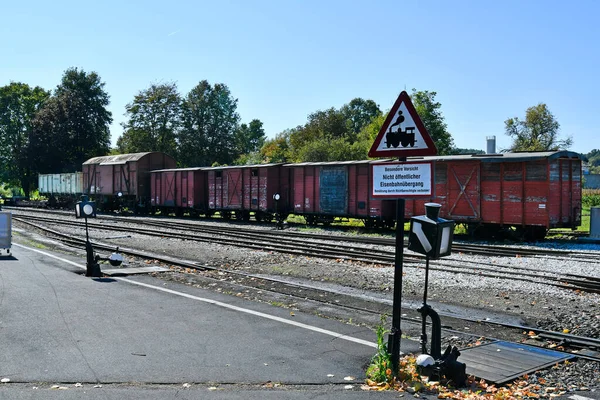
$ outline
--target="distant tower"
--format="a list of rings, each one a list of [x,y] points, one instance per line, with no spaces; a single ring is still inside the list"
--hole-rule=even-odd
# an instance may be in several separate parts
[[[486,137],[487,141],[487,147],[486,154],[496,154],[496,136],[488,136]]]

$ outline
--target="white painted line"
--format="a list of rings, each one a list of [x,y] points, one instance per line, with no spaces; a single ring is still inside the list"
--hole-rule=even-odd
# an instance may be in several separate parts
[[[341,339],[361,344],[372,347],[376,347],[376,344],[371,342],[338,333],[298,322],[282,318],[256,311],[235,306],[214,300],[195,296],[165,288],[134,281],[124,278],[113,278],[132,284],[137,285],[164,292],[215,305],[230,309],[236,311],[245,313],[280,322],[316,332],[321,333]]]
[[[595,400],[591,398],[578,395],[573,395],[568,397],[570,398],[568,399],[579,400]]]
[[[356,343],[375,348],[377,347],[376,343],[345,335],[332,331],[320,328],[310,325],[291,320],[252,310],[240,307],[217,301],[212,299],[204,298],[165,288],[134,281],[126,278],[113,277],[113,279],[159,291],[218,306],[236,311],[241,312],[301,328],[320,333],[340,339]],[[83,269],[87,268],[79,264],[40,250],[13,243],[13,245],[42,254]]]

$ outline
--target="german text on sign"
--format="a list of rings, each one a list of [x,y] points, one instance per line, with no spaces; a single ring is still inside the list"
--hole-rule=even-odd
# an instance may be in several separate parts
[[[372,197],[379,197],[399,198],[419,196],[428,197],[432,195],[432,170],[431,163],[386,163],[379,165],[373,165],[373,178]]]

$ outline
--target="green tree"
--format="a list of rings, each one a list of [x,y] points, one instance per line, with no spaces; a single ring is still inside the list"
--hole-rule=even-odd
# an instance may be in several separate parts
[[[294,130],[287,130],[276,135],[275,139],[267,139],[262,147],[260,151],[262,162],[269,163],[281,163],[290,161],[289,157],[290,141],[290,137]]]
[[[64,94],[60,96],[53,96],[48,99],[37,113],[32,121],[32,128],[30,137],[29,150],[32,170],[39,174],[58,173],[80,170],[81,166],[74,168],[74,162],[68,158],[70,151],[65,149],[63,154],[63,148],[58,144],[70,142],[69,133],[71,129],[69,122],[69,111],[72,98],[71,94]]]
[[[123,123],[124,133],[117,141],[117,148],[123,153],[160,151],[176,157],[178,131],[181,124],[181,105],[182,101],[175,83],[167,83],[165,84],[153,84],[148,88],[138,93],[132,102],[126,105],[127,122]]]
[[[481,154],[485,154],[485,151],[481,150],[481,149],[461,148],[453,148],[450,154],[454,155]]]
[[[437,93],[432,91],[419,91],[412,89],[411,99],[414,106],[425,127],[435,144],[439,155],[446,155],[450,154],[454,145],[453,139],[448,129],[441,111],[441,103],[435,100]]]
[[[590,166],[600,166],[600,150],[596,149],[592,149],[589,153],[582,155],[584,160],[585,161],[589,162]]]
[[[110,140],[110,132],[109,127],[112,122],[112,114],[107,109],[109,102],[109,96],[104,89],[104,84],[96,72],[87,73],[76,68],[69,68],[64,74],[52,97],[45,103],[32,121],[32,134],[30,144],[30,150],[38,173],[48,172],[54,173],[80,170],[83,162],[89,158],[107,154],[109,150]]]
[[[40,87],[33,88],[23,83],[12,82],[8,85],[0,88],[0,180],[9,184],[22,187],[26,195],[29,196],[30,186],[36,182],[31,170],[32,161],[28,150],[32,128],[32,121],[36,113],[51,94]]]
[[[236,156],[235,146],[236,142],[235,135],[240,119],[237,109],[237,99],[233,98],[229,89],[225,84],[216,83],[213,87],[208,81],[203,80],[187,94],[183,101],[182,108],[182,127],[179,138],[179,161],[182,166],[205,166],[217,163],[222,165],[232,163]]]
[[[254,119],[248,124],[241,124],[235,132],[234,138],[236,151],[238,156],[258,152],[263,145],[266,139],[265,132],[263,128],[263,124],[259,119]]]
[[[320,161],[316,159],[304,158],[309,154],[316,154],[313,152],[304,151],[303,148],[307,146],[314,146],[314,142],[325,140],[333,140],[337,138],[345,138],[349,131],[349,126],[345,117],[340,111],[333,108],[322,111],[322,110],[309,114],[307,123],[303,126],[300,126],[295,129],[290,136],[290,156],[292,161],[300,162],[305,161]]]
[[[361,148],[354,146],[347,139],[338,137],[339,138],[320,138],[307,144],[307,145],[301,148],[298,157],[302,160],[315,162],[338,161],[357,160],[363,158],[363,152]]]
[[[331,108],[314,112],[309,115],[305,124],[286,131],[275,140],[267,141],[261,150],[265,160],[283,160],[287,162],[326,161],[339,161],[361,159],[365,158],[372,142],[367,145],[367,134],[363,132],[374,121],[382,118],[381,111],[374,101],[356,98],[344,105],[339,109]]]
[[[345,105],[341,107],[340,111],[346,120],[349,128],[349,133],[355,135],[351,139],[352,143],[361,130],[370,123],[372,119],[381,115],[382,113],[378,105],[372,100],[365,100],[361,98],[355,98]]]
[[[354,147],[360,149],[359,151],[361,155],[358,159],[368,159],[368,153],[371,148],[385,121],[386,115],[380,114],[379,115],[371,119],[370,123],[363,127],[357,136],[357,140],[354,145]]]
[[[572,144],[572,138],[569,137],[563,140],[559,139],[559,135],[560,125],[545,103],[539,103],[538,105],[530,107],[526,110],[525,120],[521,120],[517,117],[507,119],[505,122],[505,133],[509,136],[513,138],[513,142],[508,151],[547,151],[565,149],[569,148]]]

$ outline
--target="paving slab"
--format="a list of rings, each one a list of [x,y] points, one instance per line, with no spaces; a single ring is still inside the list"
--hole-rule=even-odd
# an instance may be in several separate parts
[[[170,270],[167,268],[156,266],[149,266],[147,267],[129,267],[110,269],[106,269],[102,268],[102,274],[110,276],[124,276],[140,274],[146,274],[156,272],[166,272]]]

